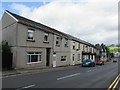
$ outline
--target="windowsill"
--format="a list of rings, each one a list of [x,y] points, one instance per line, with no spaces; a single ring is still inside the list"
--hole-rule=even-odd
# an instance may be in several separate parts
[[[29,64],[35,64],[43,62],[41,61],[37,62],[26,63]]]
[[[55,45],[59,47],[61,46],[59,45]]]
[[[27,39],[27,41],[34,42],[36,41],[33,39]]]
[[[63,61],[60,62],[67,62],[67,60]]]
[[[49,43],[49,41],[43,41],[43,43]]]

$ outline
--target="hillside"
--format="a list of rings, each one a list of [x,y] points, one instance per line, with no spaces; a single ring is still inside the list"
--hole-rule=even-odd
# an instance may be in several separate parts
[[[120,47],[114,46],[110,46],[108,47],[110,51],[110,52],[117,51],[119,50],[120,52]]]

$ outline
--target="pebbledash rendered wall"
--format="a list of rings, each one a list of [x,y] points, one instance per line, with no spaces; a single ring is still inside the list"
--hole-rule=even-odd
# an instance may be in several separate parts
[[[56,66],[61,66],[70,65],[70,54],[69,56],[70,50],[70,40],[68,40],[68,43],[66,48],[65,45],[65,39],[69,39],[68,38],[63,36],[64,37],[62,37],[58,35],[54,35],[54,40],[53,47],[53,51],[56,55]],[[56,38],[59,37],[61,38],[60,44],[58,47],[56,44]],[[65,61],[61,61],[61,56],[66,56],[67,57]]]
[[[43,43],[44,32],[41,30],[31,27],[21,24],[17,23],[11,16],[6,13],[5,12],[2,18],[2,30],[3,40],[4,40],[8,41],[10,46],[11,46],[11,49],[13,53],[13,66],[14,68],[18,68],[35,67],[45,67],[46,65],[46,48],[51,48],[50,62],[50,66],[52,66],[52,48],[53,38],[53,34],[49,33],[49,43]],[[32,64],[27,64],[27,52],[31,52],[29,51],[36,52],[42,52],[41,55],[41,62]],[[27,41],[27,31],[29,28],[35,30],[35,34],[34,36],[35,42],[31,42]]]

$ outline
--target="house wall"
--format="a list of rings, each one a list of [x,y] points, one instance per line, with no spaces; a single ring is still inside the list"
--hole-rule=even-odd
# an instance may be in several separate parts
[[[36,48],[22,47],[12,47],[13,57],[14,62],[13,63],[14,68],[18,69],[21,68],[25,68],[40,67],[46,67],[46,49],[44,48]],[[39,63],[29,64],[28,63],[27,52],[41,52],[41,61]]]
[[[52,50],[53,38],[53,34],[49,33],[49,37],[48,39],[49,43],[44,43],[44,31],[42,31],[42,30],[31,27],[18,23],[17,22],[15,19],[8,14],[6,13],[5,12],[2,18],[2,40],[4,40],[8,41],[8,42],[11,47],[11,48],[13,55],[13,68],[18,68],[35,67],[42,67],[46,66],[46,50],[47,48],[51,48],[50,59],[50,66],[52,66],[52,54],[53,48]],[[27,64],[27,52],[42,52],[42,62],[33,64]],[[27,41],[28,29],[34,29],[35,31],[34,36],[35,42],[33,42]]]
[[[30,67],[36,67],[34,66],[39,67],[45,67],[46,65],[46,49],[49,48],[51,49],[50,58],[50,66],[52,66],[52,53],[53,49],[52,48],[53,38],[53,34],[49,33],[48,40],[49,42],[48,43],[44,43],[44,34],[45,32],[39,29],[38,29],[31,27],[21,24],[18,23],[17,36],[17,47],[16,51],[17,55],[16,53],[16,59],[15,57],[16,61],[15,65],[16,63],[16,68],[20,68],[25,67],[23,68]],[[39,63],[27,64],[27,52],[41,52],[42,60],[43,61]],[[27,38],[28,33],[28,29],[33,29],[34,31],[34,38],[35,42],[33,41],[28,41]]]
[[[69,65],[70,57],[70,53],[69,55],[70,51],[70,48],[69,50],[70,46],[69,39],[68,42],[68,47],[65,47],[65,40],[66,38],[65,37],[61,37],[58,35],[54,35],[54,39],[52,40],[54,40],[53,47],[53,52],[56,53],[56,58],[55,56],[56,60],[55,59],[56,62],[56,66],[60,66]],[[60,46],[57,46],[56,43],[56,38],[58,37],[62,38],[60,40]],[[67,58],[67,60],[65,61],[61,61],[61,56],[66,56]]]
[[[82,60],[82,53],[83,47],[82,49],[82,44],[80,42],[80,49],[78,49],[79,42],[78,42],[71,40],[70,43],[70,65],[72,65],[81,64]],[[73,43],[75,43],[75,51],[73,48]],[[78,54],[80,54],[80,57],[78,61],[78,58]],[[73,59],[73,53],[74,55],[74,62]]]
[[[2,17],[1,22],[2,20],[2,29],[3,29],[16,23],[16,19],[12,17],[7,13],[5,12]]]
[[[9,41],[9,45],[12,46],[16,46],[16,37],[17,39],[16,35],[17,23],[12,17],[11,17],[6,13],[5,12],[1,20],[2,22],[2,40],[4,40]]]
[[[45,43],[44,40],[44,34],[45,32],[40,29],[35,28],[21,24],[18,23],[18,29],[17,34],[18,32],[17,38],[17,42],[18,40],[17,45],[20,46],[26,46],[37,47],[41,47],[52,48],[53,40],[53,34],[51,33],[49,33],[49,35],[48,39],[49,43]],[[32,42],[33,41],[28,41],[27,38],[28,33],[28,29],[33,29],[34,31],[34,37],[35,43],[34,41]]]

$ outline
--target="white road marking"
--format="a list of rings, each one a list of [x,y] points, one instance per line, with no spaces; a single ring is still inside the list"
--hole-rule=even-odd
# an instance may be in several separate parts
[[[30,86],[26,86],[15,90],[20,90],[32,87],[36,86],[34,85],[28,85]]]
[[[64,77],[58,78],[56,79],[59,80],[71,77],[75,76],[80,74],[81,73],[77,73],[75,74],[69,75]]]
[[[92,71],[90,70],[88,71],[86,72],[88,72]]]

